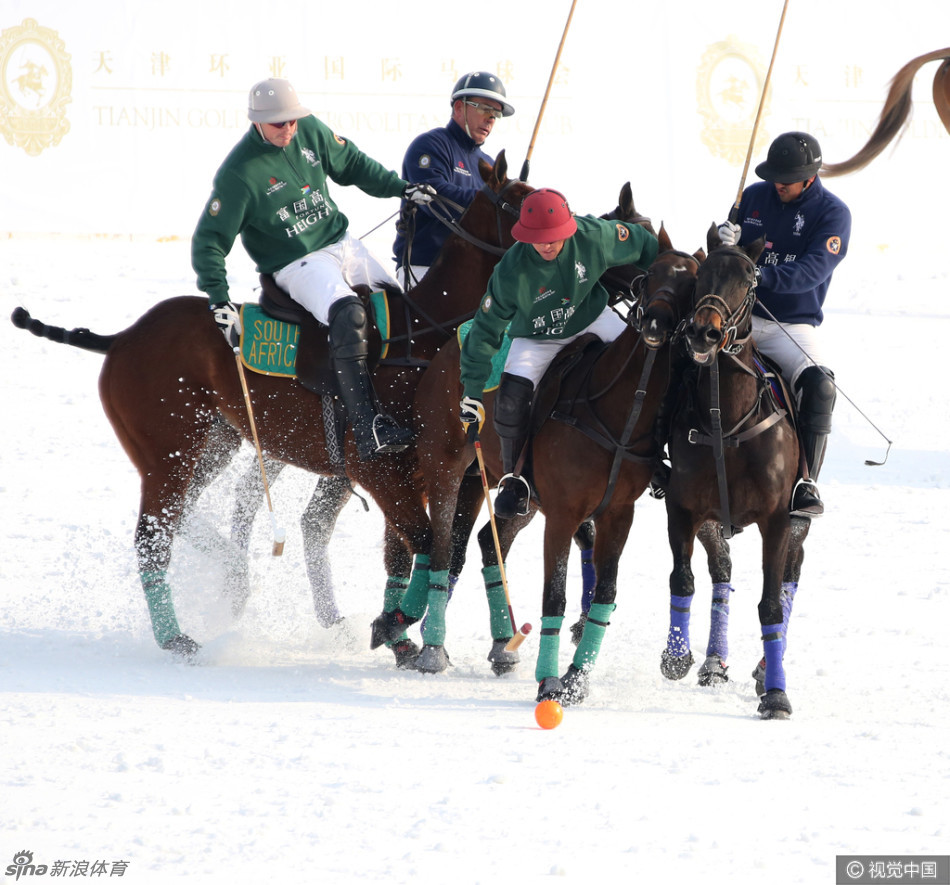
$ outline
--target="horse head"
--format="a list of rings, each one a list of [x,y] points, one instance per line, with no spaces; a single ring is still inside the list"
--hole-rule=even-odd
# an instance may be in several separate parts
[[[714,361],[720,350],[735,354],[743,347],[751,332],[752,308],[755,300],[756,262],[764,248],[765,240],[764,236],[743,247],[722,245],[714,224],[707,234],[708,256],[699,268],[695,283],[695,305],[683,331],[687,349],[694,362],[700,365],[707,365]]]
[[[658,234],[659,253],[647,272],[636,280],[637,307],[636,312],[636,327],[640,332],[645,345],[652,350],[659,349],[674,335],[683,322],[691,307],[694,294],[696,277],[699,267],[706,253],[701,249],[691,255],[674,249],[663,223]]]
[[[479,172],[484,184],[459,221],[460,226],[469,231],[479,231],[484,240],[502,253],[515,243],[510,230],[519,217],[521,202],[534,188],[519,179],[509,179],[507,175],[507,160],[503,148],[492,165],[484,161],[479,161]],[[490,232],[494,229],[494,237]]]

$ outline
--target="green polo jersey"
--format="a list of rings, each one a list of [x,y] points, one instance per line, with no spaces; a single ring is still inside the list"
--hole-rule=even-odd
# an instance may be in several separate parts
[[[578,230],[566,240],[560,254],[552,261],[545,261],[530,244],[516,243],[496,266],[461,351],[461,378],[466,396],[481,398],[484,385],[491,372],[491,358],[501,345],[506,328],[510,337],[549,339],[567,338],[582,332],[601,314],[608,301],[608,293],[597,280],[608,268],[630,264],[646,267],[655,259],[658,250],[657,239],[641,226],[587,216],[576,217]]]
[[[375,197],[400,197],[406,184],[397,174],[361,152],[355,144],[334,134],[327,126],[312,115],[298,120],[296,135],[285,149],[266,142],[253,125],[230,153],[215,175],[212,193],[199,220],[192,239],[192,264],[197,276],[197,285],[214,305],[229,300],[225,260],[238,235],[260,273],[272,273],[311,252],[339,242],[348,228],[348,220],[328,194],[328,178],[341,185],[354,185]]]

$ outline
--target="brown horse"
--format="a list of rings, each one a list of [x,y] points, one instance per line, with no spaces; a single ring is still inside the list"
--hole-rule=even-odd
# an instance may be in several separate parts
[[[899,70],[893,79],[877,125],[865,146],[850,159],[840,163],[822,165],[821,174],[829,177],[847,174],[863,168],[876,158],[897,135],[907,122],[912,108],[911,94],[914,77],[922,66],[933,61],[943,61],[935,73],[933,84],[933,98],[939,117],[950,134],[950,47],[916,57]]]
[[[187,508],[252,432],[233,355],[210,317],[205,298],[183,296],[160,302],[124,332],[109,336],[48,327],[20,309],[14,312],[13,323],[39,335],[102,353],[105,357],[99,387],[103,406],[123,447],[141,475],[142,493],[134,542],[155,639],[161,647],[190,658],[199,646],[180,629],[166,576],[173,542]],[[373,380],[383,408],[403,422],[410,421],[415,388],[428,360],[462,320],[470,316],[483,294],[496,259],[513,241],[509,234],[529,185],[507,178],[507,166],[503,151],[492,168],[485,164],[481,171],[485,184],[421,284],[407,296],[391,292],[389,348],[400,361],[378,365]],[[339,475],[340,466],[327,451],[322,400],[287,378],[248,373],[249,398],[256,404],[261,447],[272,458],[323,475]],[[351,431],[344,440],[344,470],[349,480],[364,487],[378,504],[403,548],[397,556],[401,570],[407,558],[430,550],[431,534],[414,449],[360,463]]]
[[[340,618],[334,592],[328,548],[338,516],[354,491],[346,475],[321,478],[300,520],[305,560],[318,622],[329,627]],[[482,498],[481,482],[476,475],[464,478],[455,523],[449,590],[450,595],[464,564],[467,545]],[[252,464],[238,482],[231,534],[232,545],[247,554],[253,519],[263,497],[263,485],[258,465]],[[388,577],[384,611],[393,609],[409,582],[413,558],[395,531],[387,523],[384,552]],[[574,539],[581,553],[584,584],[582,608],[589,607],[593,586],[593,526],[582,526]],[[249,592],[246,557],[230,557],[232,568],[227,577],[235,615],[242,610]],[[617,207],[601,217],[640,223],[652,231],[649,220],[636,211],[629,181],[620,190]],[[478,535],[484,570],[497,566],[497,558],[490,529],[486,526]],[[620,268],[602,281],[615,298],[629,286],[632,277]],[[404,639],[392,647],[399,665],[411,663],[418,650],[413,643]],[[499,675],[510,670],[517,661],[517,654],[498,654],[492,657],[492,669]],[[281,462],[266,459],[267,476],[272,481],[284,466]],[[414,348],[413,356],[431,356],[431,338],[425,348]],[[496,260],[491,252],[484,257],[493,266]],[[477,303],[469,311],[462,319],[470,317]],[[382,359],[380,365],[387,366],[387,359]],[[413,298],[415,290],[410,290],[409,299]]]
[[[668,379],[668,338],[688,309],[698,258],[672,251],[667,233],[660,229],[660,248],[664,250],[644,278],[640,311],[630,312],[631,325],[611,345],[596,347],[561,377],[553,367],[539,388],[536,427],[531,444],[531,471],[545,521],[541,647],[536,675],[541,686],[539,695],[577,703],[586,693],[586,676],[596,657],[607,620],[604,613],[614,608],[618,561],[631,526],[634,503],[650,482],[657,454],[653,423]],[[475,451],[456,415],[461,394],[458,341],[451,341],[441,350],[419,385],[416,398],[417,450],[428,493],[433,532],[432,572],[446,569],[451,553],[452,520],[458,488]],[[567,556],[577,528],[593,516],[595,524],[593,560],[597,577],[593,600],[575,658],[564,682],[556,676],[559,634],[566,606],[565,585]],[[493,393],[485,393],[486,418],[480,439],[488,472],[496,482],[501,472],[500,448],[492,425]],[[513,633],[503,605],[493,606],[492,632],[495,645]],[[503,557],[520,526],[518,518],[498,522]],[[437,664],[439,651],[425,632],[422,662],[428,650]]]
[[[683,374],[680,396],[673,413],[670,448],[672,475],[667,492],[668,534],[674,562],[671,578],[671,626],[661,668],[669,678],[681,678],[692,664],[688,635],[689,609],[694,590],[691,562],[694,540],[701,525],[708,520],[720,521],[727,539],[740,527],[756,523],[762,539],[763,584],[759,612],[766,663],[759,712],[762,718],[786,718],[791,714],[782,659],[785,646],[785,624],[801,565],[806,524],[792,534],[789,505],[799,469],[800,451],[796,430],[785,403],[774,394],[768,375],[758,367],[751,337],[751,318],[755,295],[755,262],[764,247],[764,237],[743,248],[722,246],[714,225],[707,236],[709,254],[696,278],[696,303],[683,333],[692,366]],[[725,618],[717,619],[717,609],[727,609],[730,587],[727,580],[714,585],[713,621],[706,681],[716,681],[716,671],[725,660]]]

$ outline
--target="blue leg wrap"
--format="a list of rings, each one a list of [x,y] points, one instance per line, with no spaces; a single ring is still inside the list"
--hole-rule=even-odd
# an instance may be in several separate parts
[[[689,629],[690,608],[693,596],[680,596],[670,595],[670,626],[668,636],[667,649],[670,654],[676,657],[682,657],[690,652]]]
[[[784,582],[782,586],[781,598],[781,602],[783,614],[783,650],[787,645],[787,635],[789,622],[794,600],[798,587],[798,582]]]
[[[773,689],[786,690],[786,682],[783,661],[784,648],[783,625],[779,624],[761,626],[766,666],[765,687],[766,691]]]
[[[734,590],[729,583],[714,583],[713,592],[709,641],[706,655],[718,655],[724,662],[728,657],[728,630],[730,595]]]
[[[593,559],[593,549],[589,548],[581,551],[582,586],[583,586],[581,605],[582,612],[589,612],[593,597],[596,584],[596,574]]]

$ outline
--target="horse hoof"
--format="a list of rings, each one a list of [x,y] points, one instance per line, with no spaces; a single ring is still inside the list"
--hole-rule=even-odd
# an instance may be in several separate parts
[[[451,663],[447,654],[443,646],[424,645],[422,650],[416,658],[412,666],[415,669],[425,673],[440,673],[447,669]]]
[[[752,676],[755,681],[755,691],[757,696],[760,697],[765,694],[765,686],[766,662],[764,656],[757,665],[752,673]]]
[[[419,647],[411,640],[407,638],[391,644],[390,648],[394,655],[397,668],[412,668],[420,653]]]
[[[757,712],[762,720],[785,720],[789,718],[792,712],[791,705],[784,690],[778,689],[770,689],[761,696]]]
[[[728,671],[728,667],[721,657],[716,654],[707,656],[707,657],[698,672],[698,681],[700,686],[706,686],[723,684],[729,681]]]
[[[574,646],[578,646],[582,638],[588,615],[585,611],[580,616],[578,620],[570,627],[571,641]]]
[[[561,680],[563,691],[560,703],[564,706],[580,704],[585,700],[589,693],[589,672],[571,664]]]
[[[540,681],[536,701],[539,702],[549,700],[560,701],[563,695],[563,686],[560,677],[546,677]]]
[[[491,650],[487,658],[491,665],[492,672],[497,676],[500,676],[512,672],[520,661],[520,656],[517,650],[509,651],[506,648],[509,639],[494,639]]]
[[[398,641],[405,629],[418,619],[409,617],[397,609],[396,611],[384,612],[373,620],[371,627],[371,636],[370,649],[374,650],[387,642]]]
[[[694,659],[691,651],[682,656],[676,656],[670,653],[668,649],[664,649],[661,656],[661,662],[660,666],[661,672],[665,677],[671,680],[680,680],[686,676],[693,665]]]
[[[169,651],[178,656],[190,661],[194,658],[201,646],[185,634],[180,634],[164,642],[160,647],[164,650]]]

